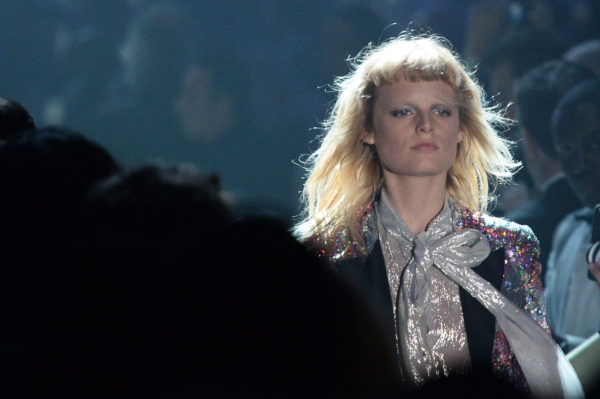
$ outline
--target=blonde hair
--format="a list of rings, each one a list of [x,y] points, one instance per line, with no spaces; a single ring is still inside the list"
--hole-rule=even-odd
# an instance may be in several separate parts
[[[320,147],[305,162],[308,173],[302,195],[304,210],[303,218],[295,227],[295,234],[303,241],[317,233],[325,239],[332,238],[343,232],[348,240],[362,243],[361,222],[367,206],[377,197],[383,185],[383,174],[374,149],[362,141],[363,134],[371,128],[373,107],[379,87],[392,83],[400,77],[412,81],[427,81],[440,80],[451,86],[456,94],[459,112],[459,125],[465,138],[458,146],[456,159],[448,173],[447,182],[448,191],[458,204],[480,211],[486,211],[490,200],[489,196],[498,183],[509,180],[519,165],[512,157],[507,140],[499,136],[496,129],[506,126],[511,122],[504,118],[498,109],[487,105],[483,90],[446,40],[435,35],[415,36],[405,32],[377,47],[367,47],[356,59],[349,74],[336,80],[334,87],[338,94],[336,102],[324,124]]]

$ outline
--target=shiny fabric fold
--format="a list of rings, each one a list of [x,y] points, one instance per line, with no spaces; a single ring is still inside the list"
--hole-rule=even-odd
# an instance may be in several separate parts
[[[380,239],[394,307],[397,343],[405,382],[412,385],[421,386],[431,380],[467,371],[471,366],[469,350],[458,286],[433,265],[429,243],[442,239],[453,231],[452,225],[440,222],[446,219],[451,220],[450,208],[446,202],[443,211],[431,222],[427,231],[415,236],[396,213],[384,191],[381,200],[376,206],[378,215]]]

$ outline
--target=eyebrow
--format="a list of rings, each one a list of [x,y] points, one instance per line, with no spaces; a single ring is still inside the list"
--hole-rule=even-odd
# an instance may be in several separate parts
[[[450,102],[437,102],[430,105],[430,109],[433,108],[441,106],[445,106],[454,107],[458,108],[459,104],[458,102],[454,101]],[[413,103],[409,102],[389,102],[390,106],[395,108],[407,106],[414,107],[416,106]]]

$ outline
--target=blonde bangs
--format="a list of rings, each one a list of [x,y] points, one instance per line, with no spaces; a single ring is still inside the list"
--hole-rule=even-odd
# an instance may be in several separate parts
[[[412,82],[441,80],[457,91],[461,86],[463,66],[457,60],[454,54],[449,47],[440,47],[439,39],[431,37],[428,38],[415,38],[404,41],[393,40],[372,54],[370,60],[363,65],[369,71],[365,76],[367,81],[373,82],[375,87],[390,84],[401,78]]]

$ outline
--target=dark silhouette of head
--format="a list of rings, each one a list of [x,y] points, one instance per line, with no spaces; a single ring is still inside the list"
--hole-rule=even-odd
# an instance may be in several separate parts
[[[0,140],[5,141],[10,139],[17,132],[35,128],[34,120],[27,109],[17,101],[5,98],[0,98]]]
[[[80,236],[83,245],[102,251],[109,250],[125,251],[137,254],[152,252],[154,255],[171,251],[195,250],[204,246],[203,242],[222,231],[228,220],[228,208],[220,188],[218,176],[202,174],[190,165],[163,166],[155,165],[145,165],[122,173],[99,183],[91,189],[82,208],[80,224]]]
[[[0,241],[5,249],[17,253],[18,249],[30,254],[37,252],[43,254],[45,250],[51,250],[54,245],[68,244],[72,237],[78,207],[87,191],[97,180],[105,178],[116,172],[119,166],[109,153],[80,133],[63,127],[48,127],[40,129],[24,131],[17,134],[0,150],[0,185],[4,193],[0,196],[0,206],[5,216],[0,227]]]

